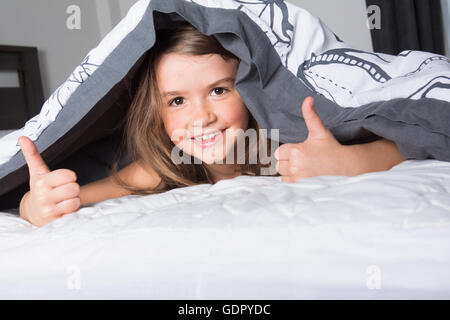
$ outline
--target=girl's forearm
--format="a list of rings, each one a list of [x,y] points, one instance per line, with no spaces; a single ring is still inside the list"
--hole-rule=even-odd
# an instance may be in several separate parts
[[[81,186],[80,191],[80,199],[81,205],[90,203],[94,203],[109,199],[122,197],[131,194],[129,191],[122,188],[113,182],[111,176],[103,179]]]
[[[354,154],[356,175],[369,172],[390,170],[394,166],[406,160],[401,154],[396,146],[395,142],[383,138],[379,140],[370,143],[351,145],[349,146]]]

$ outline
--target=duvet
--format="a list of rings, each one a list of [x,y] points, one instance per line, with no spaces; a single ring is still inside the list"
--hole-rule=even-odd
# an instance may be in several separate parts
[[[354,177],[328,176],[308,178],[295,183],[281,182],[281,177],[258,177],[242,176],[211,185],[205,184],[172,190],[163,194],[144,196],[130,196],[109,200],[83,207],[77,214],[68,215],[41,228],[34,227],[11,212],[0,213],[0,298],[113,299],[370,299],[450,299],[450,163],[436,160],[408,160],[385,172],[369,173]]]

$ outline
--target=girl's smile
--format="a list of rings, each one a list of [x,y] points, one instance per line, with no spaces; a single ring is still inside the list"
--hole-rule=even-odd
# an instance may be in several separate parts
[[[226,129],[222,129],[217,131],[210,134],[201,135],[191,138],[197,145],[203,148],[208,148],[214,145],[219,142],[222,142],[225,135],[224,132],[225,134]]]

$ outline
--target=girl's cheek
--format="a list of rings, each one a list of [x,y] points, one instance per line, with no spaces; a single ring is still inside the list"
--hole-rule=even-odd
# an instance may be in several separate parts
[[[184,125],[181,121],[177,121],[177,119],[167,119],[167,122],[165,123],[166,131],[169,137],[173,143],[177,145],[177,144],[181,143],[185,138],[186,140],[186,130],[184,130]]]
[[[247,113],[249,112],[244,104],[240,103],[235,103],[234,108],[228,109],[229,113],[227,117],[230,121],[238,127],[243,128],[241,129],[246,130],[248,127],[249,114]]]
[[[168,115],[165,115],[163,121],[166,132],[169,137],[172,141],[174,141],[173,128],[173,126],[172,122],[169,117],[166,116]]]

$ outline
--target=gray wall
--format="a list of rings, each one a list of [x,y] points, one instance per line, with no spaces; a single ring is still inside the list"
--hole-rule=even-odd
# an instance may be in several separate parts
[[[83,59],[90,49],[96,46],[100,37],[95,6],[93,0],[0,0],[0,44],[5,45],[32,46],[38,47],[39,53],[39,60],[44,92],[44,96],[48,97],[61,83],[65,81],[76,65]],[[66,21],[69,16],[66,12],[68,5],[78,5],[81,10],[81,30],[69,30],[66,26]]]
[[[64,82],[73,70],[91,49],[95,47],[99,42],[121,19],[136,0],[0,0],[0,44],[7,45],[34,46],[38,47],[41,72],[45,97],[49,96],[60,84]],[[288,0],[318,16],[341,38],[352,46],[365,50],[372,50],[369,30],[365,26],[365,0]],[[69,30],[66,26],[66,21],[70,15],[66,13],[68,5],[78,5],[81,10],[81,30]]]

